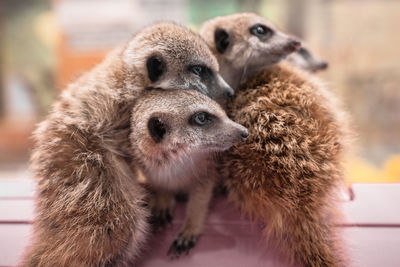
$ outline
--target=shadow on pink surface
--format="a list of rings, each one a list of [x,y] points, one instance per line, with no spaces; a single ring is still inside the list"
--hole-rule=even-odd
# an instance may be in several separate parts
[[[147,250],[139,262],[138,266],[144,267],[161,266],[192,266],[196,267],[205,266],[268,266],[289,266],[278,255],[277,250],[271,247],[267,247],[261,237],[261,225],[249,221],[241,217],[240,213],[224,199],[218,198],[213,201],[210,209],[210,213],[206,223],[204,233],[199,239],[196,245],[188,255],[182,255],[177,259],[171,259],[167,254],[169,247],[172,243],[182,225],[184,216],[184,205],[180,204],[177,208],[174,217],[174,221],[171,225],[157,233],[150,239]]]
[[[218,198],[211,203],[210,212],[206,222],[204,233],[199,239],[196,245],[188,255],[183,255],[178,259],[171,259],[167,256],[167,252],[182,224],[185,212],[185,204],[179,203],[175,211],[173,223],[163,230],[158,232],[151,237],[143,254],[137,266],[142,267],[179,267],[183,266],[202,267],[206,266],[253,267],[264,266],[268,267],[277,266],[283,267],[288,266],[278,255],[277,251],[272,244],[267,244],[261,237],[261,225],[242,217],[238,211],[224,199]],[[347,242],[349,254],[354,267],[374,267],[378,266],[393,267],[400,266],[400,259],[397,254],[400,243],[400,184],[354,184],[352,188],[354,195],[354,200],[343,200],[343,211],[346,217],[345,222],[340,223],[344,238]],[[0,180],[0,267],[16,265],[29,241],[32,229],[34,184],[32,180],[10,180]]]

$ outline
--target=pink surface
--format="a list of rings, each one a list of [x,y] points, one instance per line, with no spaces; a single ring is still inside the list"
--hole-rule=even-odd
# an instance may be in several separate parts
[[[395,226],[400,227],[400,184],[355,184],[351,186],[354,194],[354,200],[352,201],[345,202],[343,206],[343,211],[346,215],[346,225],[358,225],[387,226]]]
[[[182,223],[184,216],[184,205],[178,205],[174,218],[173,224],[149,239],[148,249],[144,254],[138,266],[148,267],[171,266],[228,266],[233,267],[256,266],[286,266],[271,245],[265,244],[260,239],[260,225],[251,222],[241,217],[237,210],[221,198],[213,201],[204,231],[195,248],[186,256],[173,260],[169,259],[166,255],[167,251]],[[347,221],[342,223],[343,234],[348,243],[349,253],[353,262],[353,266],[367,267],[384,266],[390,267],[400,266],[400,258],[397,251],[400,246],[400,212],[398,203],[400,203],[400,184],[394,184],[386,185],[365,184],[353,186],[354,200],[343,202],[343,208]],[[7,192],[2,186],[4,181],[0,181],[0,232],[0,266],[12,266],[16,264],[24,248],[28,244],[31,225],[26,222],[32,221],[33,213],[32,186],[30,181],[25,184],[19,180],[13,185],[12,180],[7,180]],[[14,187],[16,197],[11,193]]]
[[[7,266],[14,266],[18,261],[23,252],[23,250],[27,243],[28,243],[32,226],[31,224],[6,224],[0,223],[0,267]]]
[[[22,223],[31,221],[33,217],[34,205],[32,198],[28,199],[6,199],[2,198],[4,199],[0,199],[0,222],[14,222],[14,223],[18,222]]]
[[[241,217],[238,211],[231,205],[222,199],[217,199],[213,201],[205,227],[204,234],[200,237],[196,246],[188,255],[184,255],[177,259],[170,259],[167,255],[168,248],[172,243],[182,224],[184,213],[184,205],[179,205],[174,215],[174,219],[173,224],[163,231],[154,236],[150,241],[148,245],[149,249],[143,256],[138,266],[145,267],[165,266],[170,267],[191,266],[195,267],[212,266],[252,266],[257,267],[288,266],[283,260],[279,258],[275,250],[267,247],[261,238],[261,228],[259,224],[253,223]]]

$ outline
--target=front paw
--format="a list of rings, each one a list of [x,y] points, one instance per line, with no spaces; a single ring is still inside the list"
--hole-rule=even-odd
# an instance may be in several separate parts
[[[179,257],[183,252],[187,255],[192,248],[196,245],[197,237],[196,235],[191,235],[187,236],[183,234],[179,234],[178,236],[170,247],[167,254],[168,255],[172,258],[179,258]]]
[[[170,209],[166,208],[167,209],[153,209],[152,212],[151,223],[155,229],[155,230],[159,230],[165,227],[172,222],[172,212]]]

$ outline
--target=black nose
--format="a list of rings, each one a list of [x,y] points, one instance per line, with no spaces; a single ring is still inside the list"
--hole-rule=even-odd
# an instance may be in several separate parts
[[[328,63],[324,61],[324,63],[323,61],[320,65],[320,69],[323,70],[328,68]]]
[[[223,92],[224,98],[228,99],[233,97],[234,95],[234,91],[233,89],[229,87],[229,89],[228,87],[224,93]]]
[[[241,137],[242,141],[245,141],[249,135],[249,133],[247,129],[245,127],[245,129],[241,131]]]
[[[293,52],[298,51],[301,47],[301,42],[297,40],[293,39],[291,39],[285,47],[285,50],[290,53]]]

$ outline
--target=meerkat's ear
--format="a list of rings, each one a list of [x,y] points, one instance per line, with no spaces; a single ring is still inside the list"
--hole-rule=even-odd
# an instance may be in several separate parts
[[[153,55],[149,57],[146,62],[146,67],[148,72],[148,76],[149,78],[152,82],[156,82],[160,77],[162,74],[166,72],[166,65],[162,57],[160,56]]]
[[[230,37],[227,31],[223,29],[219,28],[217,28],[214,33],[214,40],[217,51],[222,54],[224,53],[230,44]]]
[[[157,143],[161,142],[167,132],[167,125],[158,117],[151,117],[148,122],[148,124],[147,126],[150,134],[153,140]]]

